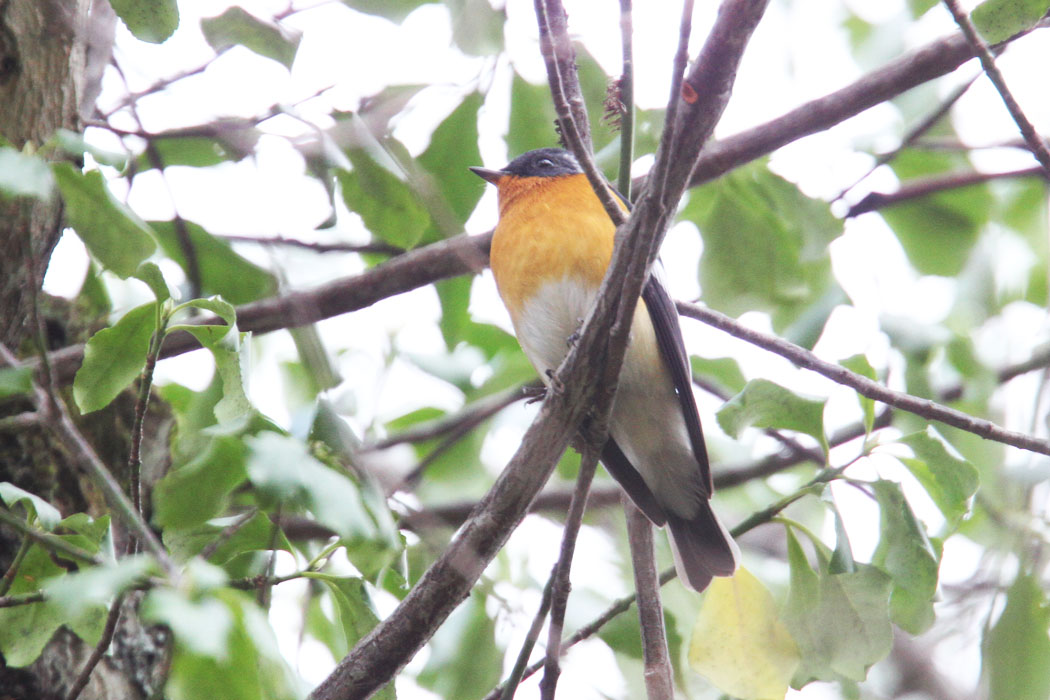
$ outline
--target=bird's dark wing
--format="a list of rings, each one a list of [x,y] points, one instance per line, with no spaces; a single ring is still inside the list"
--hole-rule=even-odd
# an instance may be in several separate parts
[[[702,481],[708,497],[713,493],[713,486],[703,433],[692,388],[692,375],[681,332],[677,310],[668,293],[655,274],[651,274],[643,289],[642,298],[645,303],[653,325],[661,354],[671,374],[697,463],[701,473]]]
[[[639,473],[634,467],[615,441],[610,437],[603,448],[601,460],[606,469],[616,480],[636,505],[646,516],[652,522],[658,526],[663,526],[666,521],[666,515]]]

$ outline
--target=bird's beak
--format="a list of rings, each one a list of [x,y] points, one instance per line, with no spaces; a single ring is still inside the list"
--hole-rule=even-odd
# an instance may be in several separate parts
[[[478,167],[468,167],[472,172],[488,182],[493,184],[497,184],[499,180],[506,174],[499,170],[495,170]]]

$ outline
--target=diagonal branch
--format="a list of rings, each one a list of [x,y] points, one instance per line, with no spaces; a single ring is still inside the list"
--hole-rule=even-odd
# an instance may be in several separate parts
[[[822,360],[810,351],[784,340],[752,330],[723,314],[694,304],[679,302],[677,306],[681,314],[701,321],[757,346],[784,357],[798,366],[821,374],[836,382],[852,388],[864,396],[923,417],[950,425],[982,437],[1023,449],[1050,455],[1050,441],[1003,428],[991,422],[962,412],[932,401],[892,390],[872,380],[850,371],[839,365]]]
[[[956,0],[943,0],[968,42],[978,57],[986,74],[995,87],[1033,154],[1042,167],[1046,175],[1050,178],[1050,152],[1047,145],[1016,101],[995,61],[992,51],[979,35],[971,20],[960,8]]]
[[[668,192],[646,191],[616,247],[596,303],[584,323],[578,340],[558,369],[546,402],[513,458],[453,542],[391,614],[360,641],[313,693],[314,700],[366,698],[387,684],[433,634],[456,606],[469,594],[470,589],[515,528],[595,402],[609,372],[618,373],[626,344],[626,335],[648,266],[649,252],[657,247],[675,210],[654,199],[678,201],[685,188],[688,166],[683,174],[668,181]],[[755,0],[726,0],[700,58],[700,68],[715,84],[728,86],[745,44],[735,33],[750,35],[766,3]],[[708,94],[688,112],[692,117],[682,125],[694,135],[701,130],[710,131],[728,99],[728,90]],[[670,155],[693,162],[706,135],[694,141],[694,150],[676,150]]]
[[[934,41],[906,54],[837,91],[810,101],[770,121],[707,146],[696,163],[690,182],[690,186],[697,186],[805,136],[825,130],[870,108],[895,97],[917,86],[950,73],[974,56],[974,50],[960,32]],[[1002,45],[1019,37],[1013,37]]]

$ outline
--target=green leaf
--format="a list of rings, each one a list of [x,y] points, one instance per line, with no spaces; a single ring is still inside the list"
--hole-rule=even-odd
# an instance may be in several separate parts
[[[747,381],[736,360],[730,357],[714,358],[706,358],[694,355],[690,359],[691,368],[694,375],[707,380],[712,380],[729,393],[738,393],[742,391]]]
[[[0,368],[0,401],[13,396],[27,395],[33,391],[33,372],[31,367],[20,367],[16,368],[8,367]]]
[[[908,0],[908,6],[913,18],[919,18],[935,5],[939,4],[937,0]]]
[[[450,0],[447,4],[452,19],[453,41],[466,54],[477,56],[491,56],[499,54],[503,48],[503,35],[506,18],[504,12],[495,10],[487,0]]]
[[[264,499],[310,510],[318,521],[351,542],[374,539],[379,533],[362,500],[359,489],[348,477],[329,468],[310,455],[303,443],[295,439],[267,432],[246,439],[249,449],[247,468],[249,480]]]
[[[292,551],[292,547],[282,531],[278,530],[276,543],[274,540],[274,524],[263,512],[257,512],[239,527],[231,535],[225,531],[241,519],[241,515],[215,518],[202,525],[191,529],[181,530],[166,528],[163,533],[163,541],[177,561],[187,561],[221,537],[225,538],[209,557],[207,561],[220,565],[225,564],[235,557],[248,552],[269,550],[275,548],[286,551]]]
[[[223,436],[214,438],[190,461],[169,471],[156,485],[153,492],[155,519],[164,529],[165,539],[170,531],[183,530],[197,527],[225,512],[232,492],[247,478],[245,463],[247,453],[242,440],[238,437]]]
[[[471,215],[484,190],[484,182],[467,169],[482,162],[478,146],[478,112],[484,102],[481,93],[473,92],[466,96],[457,108],[435,129],[428,147],[417,161],[432,175],[433,182],[453,213],[459,226],[463,225]],[[487,0],[479,0],[488,8]]]
[[[161,588],[150,591],[143,602],[142,613],[144,619],[166,625],[172,630],[179,646],[195,654],[221,660],[228,658],[228,639],[233,623],[233,618],[227,606],[214,599],[191,600],[183,591]]]
[[[819,573],[811,568],[799,543],[791,530],[786,529],[791,586],[783,618],[802,655],[801,664],[791,685],[797,689],[811,680],[864,680],[870,666],[887,655],[892,647],[892,628],[888,614],[888,607],[891,579],[873,566],[859,565],[854,573],[828,574],[826,556],[817,549],[821,564]]]
[[[929,540],[925,529],[916,517],[904,496],[899,484],[879,479],[873,485],[880,508],[880,542],[872,558],[873,563],[893,578],[893,588],[890,601],[890,617],[899,627],[916,636],[927,630],[934,622],[933,604],[937,589],[939,557]]]
[[[429,3],[434,0],[341,0],[344,4],[358,11],[368,14],[378,15],[395,22],[400,22],[418,7]]]
[[[511,104],[507,140],[508,152],[514,157],[533,149],[550,146],[557,142],[555,127],[556,115],[551,98],[550,89],[546,84],[533,85],[515,72],[511,89]]]
[[[161,43],[171,36],[179,24],[179,14],[176,0],[111,0],[111,6],[136,38],[149,43]]]
[[[96,644],[101,637],[107,610],[99,605],[74,618],[60,606],[48,601],[38,603],[0,609],[0,650],[7,666],[21,668],[35,661],[56,630],[64,623],[89,644]],[[13,595],[36,592],[53,580],[68,574],[59,564],[62,559],[40,545],[32,545],[27,552],[7,593]],[[59,536],[62,540],[93,553],[98,552],[98,540],[83,534]]]
[[[140,555],[121,558],[118,562],[105,566],[86,568],[78,572],[57,578],[47,585],[46,589],[52,602],[72,617],[77,618],[94,609],[107,608],[115,596],[144,581],[150,573],[155,573],[157,568],[152,557]]]
[[[375,627],[379,620],[363,580],[357,577],[340,577],[329,574],[310,572],[308,578],[322,582],[326,587],[333,604],[334,620],[334,629],[338,632],[336,644],[333,649],[333,654],[338,658],[342,658],[362,638]]]
[[[993,700],[1045,700],[1050,694],[1050,638],[1047,633],[1050,622],[1050,611],[1038,577],[1026,572],[1019,574],[1007,594],[1005,607],[997,622],[985,638],[983,646],[988,679],[989,697]]]
[[[455,698],[459,700],[471,700],[484,697],[490,688],[499,682],[503,656],[494,638],[495,625],[485,612],[484,598],[476,592],[451,614],[431,640],[430,645],[431,652],[426,665],[416,678],[419,683],[443,698]]]
[[[219,297],[213,297],[205,299],[194,299],[180,305],[175,310],[176,312],[188,308],[197,308],[210,311],[225,321],[226,325],[199,324],[176,324],[168,327],[168,332],[185,331],[195,336],[202,346],[211,349],[217,349],[220,342],[227,338],[230,332],[236,329],[236,309],[230,304]]]
[[[54,184],[54,179],[47,163],[42,159],[8,147],[0,147],[0,195],[15,197],[25,196],[46,199],[50,197]]]
[[[276,280],[271,273],[237,254],[229,243],[212,235],[196,223],[184,221],[190,242],[196,252],[200,275],[202,293],[219,295],[231,304],[239,305],[275,295],[277,288]],[[186,258],[174,222],[168,221],[156,221],[151,223],[163,251],[189,273]]]
[[[938,192],[925,197],[882,208],[878,211],[894,231],[910,261],[920,273],[953,277],[963,269],[982,228],[987,221],[994,203],[987,185],[982,184]],[[893,160],[891,166],[901,182],[907,185],[909,181],[971,168],[965,156],[904,150]]]
[[[199,601],[187,600],[180,605],[169,596],[150,606],[160,620],[172,626],[175,636],[175,649],[165,695],[173,700],[202,700],[221,697],[225,700],[289,700],[302,697],[305,693],[280,655],[273,631],[263,612],[243,592],[223,589]],[[208,634],[215,634],[225,642],[222,655],[198,652],[201,644],[207,650]],[[176,618],[180,610],[192,616],[184,621]]]
[[[341,188],[343,200],[348,208],[360,215],[365,226],[373,235],[387,243],[406,249],[417,245],[431,222],[429,214],[417,195],[409,185],[392,172],[378,163],[366,151],[356,149],[347,152],[354,170],[336,170],[336,176]]]
[[[823,411],[826,400],[801,396],[766,379],[755,379],[748,382],[744,389],[725,404],[716,415],[719,424],[726,433],[737,438],[746,427],[786,429],[812,435],[827,453],[828,446],[824,432]]]
[[[245,379],[250,373],[249,345],[241,341],[240,337],[235,333],[227,336],[225,343],[217,343],[209,348],[213,355],[216,365],[216,371],[222,381],[223,397],[214,407],[214,414],[219,423],[229,423],[247,416],[254,410],[246,392]]]
[[[722,691],[742,700],[761,700],[784,697],[800,661],[799,649],[777,613],[777,605],[766,587],[746,569],[742,567],[731,577],[715,578],[705,595],[702,607],[694,625],[688,656],[690,666],[710,680]]]
[[[704,241],[704,250],[700,262],[700,273],[703,295],[710,305],[733,315],[756,309],[767,310],[774,314],[774,327],[780,331],[826,293],[832,281],[827,245],[842,231],[842,223],[833,216],[827,203],[807,197],[793,184],[771,173],[763,162],[740,169],[691,193],[689,202],[681,215],[697,224]]]
[[[61,514],[57,509],[45,500],[9,482],[0,482],[0,499],[9,509],[13,509],[19,503],[23,503],[26,510],[29,515],[28,521],[31,525],[35,519],[43,529],[50,531],[54,530],[61,520]]]
[[[128,157],[126,153],[108,151],[87,142],[83,134],[66,129],[58,129],[55,133],[55,139],[64,152],[72,156],[82,157],[88,153],[98,163],[112,167],[123,172],[128,163]]]
[[[75,375],[73,390],[74,399],[81,412],[86,414],[105,407],[139,376],[145,364],[151,338],[156,328],[156,302],[150,302],[131,310],[110,328],[102,329],[89,339],[85,347],[83,364]]]
[[[291,30],[281,24],[262,20],[250,14],[240,7],[234,6],[229,8],[217,17],[205,18],[201,19],[201,28],[205,38],[214,50],[218,52],[235,45],[241,45],[255,53],[278,62],[290,70],[294,61],[301,37],[301,32]]]
[[[987,43],[996,44],[1034,26],[1050,9],[1049,0],[986,0],[972,11],[971,19]]]
[[[841,361],[840,364],[848,370],[874,381],[877,380],[877,374],[865,355],[858,354]],[[870,434],[873,428],[875,416],[875,401],[857,392],[857,397],[862,409],[864,416],[865,434]]]
[[[58,163],[53,166],[53,172],[66,205],[66,213],[71,225],[92,255],[105,268],[125,279],[135,274],[141,263],[155,251],[156,245],[150,227],[132,211],[112,196],[100,172],[81,173],[68,163]]]
[[[463,338],[464,333],[471,323],[469,307],[472,286],[474,278],[471,274],[437,281],[433,284],[437,292],[442,312],[439,326],[449,352],[454,350],[456,346]]]
[[[947,444],[941,436],[931,425],[925,431],[910,434],[899,438],[899,442],[911,447],[916,459],[905,459],[901,460],[922,485],[945,517],[950,529],[955,529],[969,512],[979,484],[978,470],[972,463],[949,452]]]
[[[163,302],[171,298],[170,289],[158,265],[155,263],[148,261],[141,264],[133,277],[142,281],[148,285],[153,293],[158,302]]]

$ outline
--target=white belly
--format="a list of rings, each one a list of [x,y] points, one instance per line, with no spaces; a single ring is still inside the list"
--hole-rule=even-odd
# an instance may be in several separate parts
[[[698,463],[692,451],[686,426],[670,375],[661,357],[652,324],[643,301],[639,301],[633,319],[629,343],[610,420],[610,433],[662,505],[685,517],[693,516],[702,498]],[[558,282],[547,283],[526,303],[514,323],[519,342],[545,383],[549,383],[548,370],[555,370],[567,354],[569,337],[578,330],[597,292],[572,279],[566,278]]]

